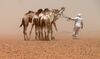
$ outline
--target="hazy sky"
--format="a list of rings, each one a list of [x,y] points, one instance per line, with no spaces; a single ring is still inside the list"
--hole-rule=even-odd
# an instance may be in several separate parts
[[[82,15],[84,22],[84,31],[82,32],[100,32],[100,0],[0,0],[0,37],[5,35],[6,36],[17,36],[22,34],[22,28],[19,28],[20,22],[21,24],[21,19],[28,10],[32,10],[35,11],[40,8],[45,8],[47,7],[51,9],[54,8],[59,8],[63,6],[66,7],[66,11],[63,13],[67,16],[75,17],[77,14],[78,13],[82,13]],[[59,18],[61,19],[57,21],[57,25],[58,25],[59,32],[64,32],[62,31],[69,32],[67,31],[71,32],[73,27],[73,22],[69,21],[71,22],[67,22],[66,19],[62,18]]]

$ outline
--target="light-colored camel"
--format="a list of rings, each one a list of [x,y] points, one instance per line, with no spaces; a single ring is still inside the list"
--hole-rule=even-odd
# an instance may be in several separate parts
[[[41,34],[43,38],[43,40],[49,40],[49,36],[50,24],[50,17],[49,13],[50,15],[50,11],[47,7],[46,9],[44,9],[43,13],[40,18],[41,22],[41,26],[40,24],[41,30]]]
[[[33,27],[34,25],[35,27],[35,38],[36,40],[40,40],[41,39],[41,35],[40,24],[41,26],[40,21],[40,16],[39,18],[40,12],[41,14],[43,10],[41,9],[39,9],[34,15],[32,19],[33,22],[32,25],[30,32],[29,38],[30,38]]]
[[[50,15],[50,30],[51,40],[54,39],[55,39],[53,32],[53,25],[56,30],[57,31],[58,30],[56,25],[56,21],[62,16],[64,11],[65,11],[65,8],[63,7],[61,7],[59,11],[59,9],[53,9],[51,14]]]
[[[21,28],[23,25],[23,30],[24,40],[29,40],[27,33],[27,30],[29,23],[32,23],[32,20],[34,13],[33,11],[28,11],[22,19],[22,21],[20,25]]]
[[[59,10],[57,9],[53,10],[49,10],[47,7],[44,11],[44,13],[41,17],[41,21],[44,22],[40,25],[43,25],[42,28],[43,26],[42,30],[43,28],[42,33],[43,31],[43,36],[45,40],[50,40],[55,39],[53,33],[53,25],[54,27],[57,31],[57,27],[55,22],[57,22],[55,21],[59,19],[59,17],[64,13],[62,12],[66,9],[63,7]]]

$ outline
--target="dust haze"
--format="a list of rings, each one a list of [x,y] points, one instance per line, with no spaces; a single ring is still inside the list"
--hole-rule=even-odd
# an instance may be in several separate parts
[[[40,8],[47,8],[47,7],[51,9],[55,8],[59,8],[63,6],[67,8],[66,9],[64,13],[64,15],[72,17],[74,17],[78,14],[76,13],[82,13],[82,15],[84,22],[84,30],[83,28],[82,33],[86,34],[87,33],[100,33],[100,22],[99,24],[100,20],[100,3],[99,3],[100,1],[98,0],[58,0],[60,1],[56,0],[0,0],[0,37],[21,37],[22,35],[22,28],[19,28],[20,22],[21,24],[21,19],[28,10],[31,10],[36,11]],[[63,32],[67,34],[71,34],[73,26],[73,22],[69,21],[68,23],[66,20],[67,19],[61,18],[57,21],[58,32],[57,32],[58,34]]]

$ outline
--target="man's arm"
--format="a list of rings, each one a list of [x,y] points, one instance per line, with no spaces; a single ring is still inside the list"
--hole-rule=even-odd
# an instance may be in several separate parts
[[[76,19],[74,18],[68,17],[67,16],[68,20],[70,20],[74,21]]]

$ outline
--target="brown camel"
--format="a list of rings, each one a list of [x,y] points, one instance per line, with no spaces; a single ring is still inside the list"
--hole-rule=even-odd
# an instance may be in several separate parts
[[[24,40],[29,40],[27,33],[27,30],[29,23],[32,23],[32,20],[34,13],[33,11],[28,11],[22,19],[22,21],[20,25],[21,28],[23,25],[23,30]]]

